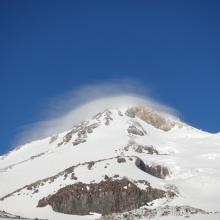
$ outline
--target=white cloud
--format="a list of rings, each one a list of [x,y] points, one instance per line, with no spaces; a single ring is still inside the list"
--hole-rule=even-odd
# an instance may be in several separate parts
[[[20,143],[25,143],[37,139],[49,136],[69,129],[74,125],[78,123],[83,120],[89,119],[93,115],[108,108],[117,108],[135,105],[146,105],[151,107],[158,111],[174,116],[177,116],[177,112],[176,110],[165,105],[160,103],[149,96],[149,89],[148,91],[139,83],[126,80],[127,81],[120,82],[102,83],[84,86],[76,89],[50,101],[48,106],[45,120],[37,122],[33,124],[27,125],[23,127],[18,139]]]

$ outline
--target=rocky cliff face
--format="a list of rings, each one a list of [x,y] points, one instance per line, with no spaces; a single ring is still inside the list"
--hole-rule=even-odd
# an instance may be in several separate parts
[[[149,219],[158,218],[162,217],[169,216],[175,217],[182,216],[186,218],[190,218],[193,215],[200,214],[209,216],[208,217],[208,219],[212,219],[211,215],[209,215],[214,213],[210,212],[207,212],[201,209],[196,208],[189,206],[173,206],[165,205],[167,206],[150,209],[145,207],[140,209],[122,213],[115,213],[112,215],[103,216],[98,220],[116,220],[127,219],[131,220],[144,219]]]
[[[146,164],[139,158],[137,158],[135,162],[136,166],[143,171],[151,175],[159,178],[164,179],[165,179],[167,175],[168,177],[170,174],[169,170],[168,168],[161,165],[154,165],[150,166]]]
[[[166,192],[162,190],[153,188],[149,184],[145,191],[139,188],[139,187],[125,178],[121,179],[112,179],[106,177],[106,180],[99,183],[87,184],[81,183],[77,183],[73,185],[68,186],[61,189],[55,194],[46,198],[41,199],[38,204],[38,207],[42,207],[48,204],[52,207],[54,211],[69,214],[86,215],[92,212],[100,213],[104,215],[114,213],[132,210],[133,209],[138,208],[155,199],[161,198],[166,196]]]
[[[163,118],[160,114],[148,107],[140,106],[136,106],[138,107],[134,107],[128,108],[125,114],[130,117],[138,117],[147,123],[150,124],[156,128],[166,131],[168,131],[175,126],[175,123],[167,119]]]

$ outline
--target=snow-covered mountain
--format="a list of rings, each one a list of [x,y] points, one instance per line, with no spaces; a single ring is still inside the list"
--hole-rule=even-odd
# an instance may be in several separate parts
[[[154,110],[146,106],[127,106],[129,107],[107,109],[98,113],[91,118],[76,125],[69,130],[44,139],[35,141],[18,147],[6,155],[0,157],[0,219],[14,219],[20,216],[31,219],[37,218],[54,220],[79,219],[180,219],[187,217],[194,219],[220,219],[220,169],[220,135],[207,133],[194,128],[166,114]]]

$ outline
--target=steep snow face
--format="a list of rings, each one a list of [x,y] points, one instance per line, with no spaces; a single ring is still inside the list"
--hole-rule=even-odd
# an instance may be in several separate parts
[[[66,186],[80,182],[86,184],[97,184],[107,178],[118,179],[126,178],[143,191],[150,187],[164,191],[166,196],[158,202],[153,201],[153,207],[156,211],[166,204],[176,211],[175,206],[189,206],[209,212],[220,211],[220,195],[219,191],[220,179],[220,138],[218,134],[212,134],[195,129],[173,118],[155,111],[147,107],[139,106],[131,108],[109,109],[98,113],[90,119],[73,126],[71,130],[40,140],[31,142],[12,151],[7,155],[0,158],[0,198],[4,198],[0,202],[0,209],[13,214],[30,218],[53,219],[97,219],[100,215],[96,214],[85,216],[75,216],[54,212],[50,206],[42,207],[37,207],[39,200],[55,193]],[[209,214],[205,214],[204,219],[211,219]],[[171,191],[175,196],[169,197]],[[137,159],[142,162],[137,165]],[[137,209],[138,214],[143,212]]]

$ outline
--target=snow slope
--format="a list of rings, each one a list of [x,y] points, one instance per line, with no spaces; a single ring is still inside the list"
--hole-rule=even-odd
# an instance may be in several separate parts
[[[0,158],[0,199],[0,209],[12,214],[30,218],[53,219],[96,219],[102,216],[98,214],[93,214],[86,216],[75,216],[62,214],[54,211],[48,206],[41,208],[37,207],[38,201],[44,197],[56,192],[61,188],[79,181],[85,183],[97,183],[105,179],[105,176],[116,178],[126,177],[133,182],[140,188],[147,187],[137,181],[146,179],[153,187],[165,190],[170,186],[174,186],[178,195],[172,199],[165,200],[161,203],[154,202],[155,208],[166,205],[173,206],[190,206],[210,212],[220,212],[220,134],[212,134],[198,130],[184,123],[166,116],[165,120],[171,122],[173,126],[167,131],[157,128],[154,123],[148,123],[139,117],[132,117],[126,113],[127,108],[109,109],[78,125],[73,126],[71,130],[50,137],[23,145]],[[135,164],[136,158],[140,158],[146,164],[150,166],[160,165],[168,168],[170,173],[166,178],[159,178],[142,171]],[[220,219],[220,214],[199,215],[198,219]],[[149,153],[143,146],[153,147],[158,153]],[[74,179],[71,172],[64,171],[70,167],[74,167]],[[181,219],[183,217],[169,216],[161,219]],[[120,157],[124,157],[126,162],[121,163],[117,162]],[[34,184],[34,188],[28,189],[29,184]],[[196,214],[192,219],[197,219]],[[160,219],[158,215],[155,219]]]

